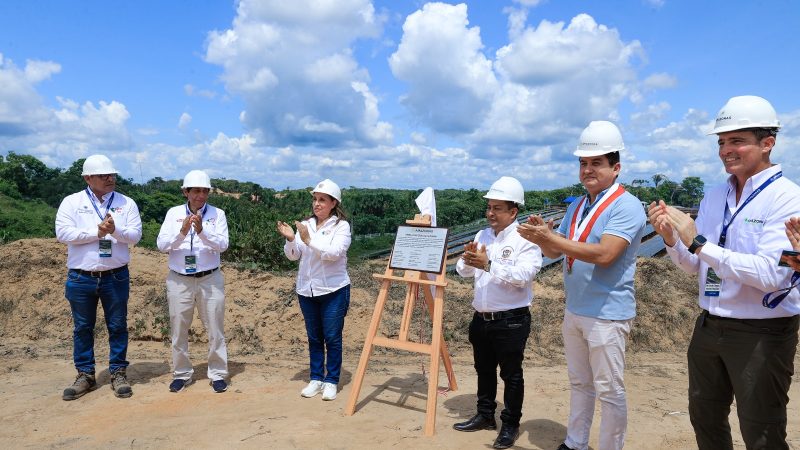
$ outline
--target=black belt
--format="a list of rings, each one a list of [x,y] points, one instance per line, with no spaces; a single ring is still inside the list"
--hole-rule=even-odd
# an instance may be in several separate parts
[[[490,312],[475,312],[475,314],[483,319],[483,320],[488,321],[500,320],[525,314],[530,312],[529,307],[522,307],[504,311]]]
[[[118,268],[101,271],[88,271],[80,269],[69,269],[69,270],[80,274],[98,278],[109,275],[121,272],[128,269],[127,264]]]
[[[194,273],[190,273],[186,274],[175,271],[172,271],[175,273],[182,276],[199,278],[202,277],[209,275],[214,272],[220,269],[217,267],[212,269],[200,272]]]
[[[718,316],[710,313],[705,309],[701,314],[704,319],[718,320],[720,321],[727,322],[750,323],[748,324],[758,323],[766,325],[787,325],[798,316],[794,316],[771,318],[754,319],[742,318],[735,318]]]

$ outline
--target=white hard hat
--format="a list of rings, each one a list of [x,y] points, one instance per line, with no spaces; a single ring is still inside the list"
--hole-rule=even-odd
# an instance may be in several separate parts
[[[505,176],[503,176],[493,183],[487,193],[482,198],[515,202],[519,205],[524,205],[524,190],[522,185],[516,178]]]
[[[312,193],[323,193],[329,195],[334,198],[341,204],[341,190],[336,183],[329,179],[324,180],[319,182],[316,186],[312,191]]]
[[[109,158],[103,155],[98,154],[96,155],[92,155],[86,158],[83,164],[83,169],[82,176],[105,174],[118,174],[118,171],[113,166]]]
[[[211,189],[210,178],[204,171],[200,170],[193,170],[188,172],[184,179],[183,183],[182,188],[189,189],[193,187],[206,188]]]
[[[716,134],[748,128],[770,128],[779,129],[781,125],[775,110],[769,102],[763,98],[756,96],[747,95],[743,96],[732,97],[722,108],[717,115],[714,128],[708,135]]]
[[[617,126],[608,121],[593,121],[581,132],[580,141],[576,150],[573,154],[579,157],[593,157],[624,150],[624,145],[622,136]]]

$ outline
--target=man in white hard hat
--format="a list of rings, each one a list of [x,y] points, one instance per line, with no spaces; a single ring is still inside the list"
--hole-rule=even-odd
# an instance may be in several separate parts
[[[168,264],[170,269],[166,281],[171,330],[173,380],[168,388],[172,392],[179,392],[192,383],[193,367],[189,357],[188,333],[191,326],[195,307],[206,330],[209,344],[207,374],[214,392],[221,393],[227,390],[228,365],[224,326],[225,297],[224,278],[220,268],[220,254],[228,248],[229,242],[228,226],[225,212],[207,203],[211,187],[209,175],[199,170],[191,170],[184,178],[182,191],[188,202],[170,209],[167,213],[157,238],[158,250],[169,254]]]
[[[462,277],[475,277],[473,307],[475,311],[469,329],[469,339],[473,348],[474,366],[478,375],[477,392],[477,413],[467,421],[454,424],[454,429],[467,432],[497,428],[495,419],[498,365],[504,385],[504,408],[500,415],[502,427],[492,447],[500,449],[512,447],[518,436],[524,392],[522,361],[531,323],[530,307],[532,299],[532,285],[534,277],[542,265],[542,255],[538,246],[521,238],[517,231],[517,215],[524,202],[524,189],[517,179],[505,176],[496,181],[484,197],[488,200],[486,215],[489,227],[477,233],[473,241],[467,245],[455,268]]]
[[[68,196],[60,203],[55,222],[56,236],[59,241],[68,245],[67,265],[68,269],[65,294],[70,304],[74,324],[73,339],[73,360],[78,373],[73,385],[64,390],[62,400],[74,400],[96,388],[94,345],[94,336],[98,302],[102,304],[109,337],[109,369],[112,389],[117,397],[126,398],[133,394],[126,372],[129,363],[126,359],[128,345],[127,310],[129,295],[129,277],[128,264],[130,260],[129,246],[136,244],[141,239],[142,227],[138,207],[132,199],[115,191],[117,171],[105,155],[92,155],[84,160],[82,175],[88,186],[83,190]]]
[[[584,450],[588,448],[589,436],[597,397],[601,405],[601,419],[598,450],[622,449],[627,427],[627,406],[624,376],[626,340],[636,313],[634,286],[636,255],[644,232],[646,217],[640,201],[625,190],[617,181],[621,168],[619,152],[625,150],[621,134],[613,123],[606,121],[593,121],[582,133],[575,155],[579,162],[579,178],[587,193],[570,204],[557,232],[553,232],[553,222],[545,223],[540,216],[532,216],[527,223],[520,226],[520,233],[524,238],[540,245],[545,256],[552,258],[564,256],[563,270],[566,304],[562,331],[571,390],[570,409],[566,437],[559,450]]]
[[[800,214],[800,187],[782,175],[781,166],[772,163],[770,157],[780,125],[776,112],[767,100],[754,96],[732,97],[720,110],[711,134],[716,134],[720,158],[729,177],[727,181],[709,191],[701,202],[696,221],[662,201],[649,205],[650,220],[667,245],[667,253],[681,269],[699,275],[699,305],[703,310],[697,320],[688,350],[689,412],[699,449],[733,449],[728,416],[735,397],[743,441],[748,449],[789,449],[786,438],[788,392],[793,374],[793,362],[798,340],[800,297],[796,289],[788,289],[800,275],[778,265],[782,250],[792,248],[783,226],[791,217]]]

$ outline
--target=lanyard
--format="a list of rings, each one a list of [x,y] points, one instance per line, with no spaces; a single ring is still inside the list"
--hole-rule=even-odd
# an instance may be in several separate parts
[[[768,308],[773,309],[784,300],[785,297],[790,293],[792,289],[798,286],[798,279],[800,279],[800,272],[795,271],[792,276],[789,288],[780,289],[776,291],[767,294],[763,297],[762,301],[762,305]],[[774,294],[781,292],[775,298],[770,301],[769,298]]]
[[[193,239],[195,234],[193,226],[190,226],[190,252],[193,252]],[[198,211],[200,214],[201,218],[204,217],[208,207],[208,204],[206,203],[203,208]],[[188,201],[185,207],[187,216],[192,214],[192,213],[188,206]]]
[[[108,201],[106,208],[105,215],[101,214],[95,202],[93,197],[90,192],[88,186],[85,191],[94,209],[102,222],[108,214],[111,207],[115,194],[113,191]],[[102,203],[102,199],[101,200]]]
[[[744,209],[756,196],[774,181],[782,176],[782,171],[779,171],[763,183],[755,190],[747,198],[731,217],[727,223],[723,223],[722,229],[718,243],[719,247],[724,247],[726,242],[728,228],[733,222],[738,213]],[[727,212],[728,208],[727,199],[725,205],[725,211]]]
[[[577,240],[579,242],[586,242],[587,239],[595,222],[606,208],[625,192],[624,188],[621,185],[617,185],[617,189],[600,203],[593,207],[594,211],[590,213],[589,220]],[[578,214],[588,196],[584,196],[573,214],[570,226],[568,239],[575,240],[576,226]],[[568,256],[566,259],[568,271],[570,273],[574,262],[575,258]]]

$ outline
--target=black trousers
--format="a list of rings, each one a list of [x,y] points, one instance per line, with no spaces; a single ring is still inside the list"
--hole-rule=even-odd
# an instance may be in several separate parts
[[[699,450],[724,450],[733,449],[730,425],[728,419],[732,402],[735,397],[742,436],[747,449],[781,450],[789,448],[786,441],[788,391],[794,371],[793,362],[798,342],[799,316],[773,319],[726,319],[709,315],[705,310],[697,320],[688,352],[689,411]]]
[[[477,401],[477,413],[487,417],[494,417],[496,408],[497,378],[497,367],[500,366],[500,377],[504,382],[504,407],[500,417],[504,425],[515,427],[519,426],[524,395],[524,382],[522,364],[527,339],[530,332],[531,319],[530,312],[526,312],[519,315],[499,320],[487,321],[476,313],[473,318],[469,328],[469,339],[473,347],[474,365],[478,376]]]

